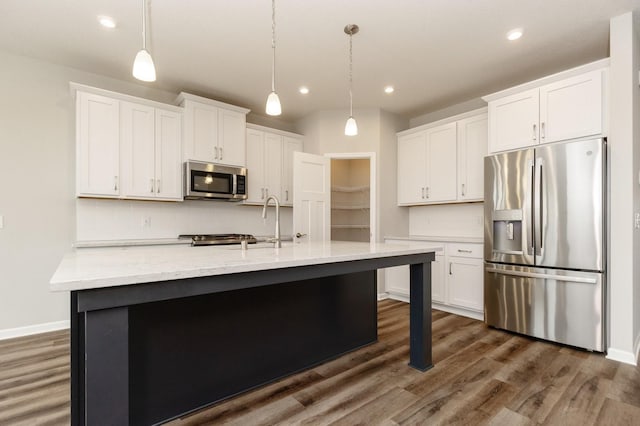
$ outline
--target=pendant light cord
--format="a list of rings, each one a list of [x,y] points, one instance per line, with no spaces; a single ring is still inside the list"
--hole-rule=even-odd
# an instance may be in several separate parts
[[[276,20],[275,9],[275,0],[272,0],[272,92],[275,92],[275,66],[276,58],[275,51],[276,47],[275,40]]]
[[[349,35],[349,59],[350,57],[349,64],[349,84],[350,106],[350,117],[354,116],[353,115],[352,110],[352,101],[353,97],[352,92],[352,37],[353,35],[352,30]]]
[[[143,0],[143,15],[142,32],[143,46],[143,50],[146,50],[146,14],[147,14],[146,10],[146,6],[147,0]]]

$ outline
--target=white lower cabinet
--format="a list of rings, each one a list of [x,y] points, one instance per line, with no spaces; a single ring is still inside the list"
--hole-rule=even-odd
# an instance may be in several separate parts
[[[427,243],[440,244],[445,247],[444,253],[437,253],[431,267],[432,295],[432,304],[434,308],[478,319],[483,319],[483,273],[482,244],[474,243],[447,243],[419,240]],[[385,269],[385,280],[386,290],[390,297],[400,300],[408,301],[410,295],[409,282],[410,277],[409,266],[400,266]],[[405,242],[407,240],[399,240],[385,239],[386,243]]]

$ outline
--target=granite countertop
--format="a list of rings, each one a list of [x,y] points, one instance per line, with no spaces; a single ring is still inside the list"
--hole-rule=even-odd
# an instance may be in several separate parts
[[[251,245],[248,250],[242,250],[239,245],[194,247],[182,244],[141,246],[78,248],[65,255],[50,281],[50,289],[54,291],[69,291],[207,276],[303,266],[435,252],[443,249],[442,245],[410,242],[404,244],[362,243],[329,241],[313,243],[284,243],[282,248],[276,249],[270,244]]]
[[[416,241],[439,242],[467,243],[477,243],[481,244],[485,241],[483,237],[459,237],[437,236],[385,236],[384,238],[385,240],[390,239],[397,240]]]

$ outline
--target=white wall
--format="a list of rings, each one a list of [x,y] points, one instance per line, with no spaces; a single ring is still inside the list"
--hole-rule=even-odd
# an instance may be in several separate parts
[[[610,38],[610,109],[610,135],[609,139],[610,171],[610,244],[608,272],[609,276],[609,344],[608,357],[630,363],[636,363],[640,342],[640,262],[637,257],[640,252],[640,231],[634,228],[634,213],[640,212],[640,148],[638,144],[640,140],[640,95],[638,87],[638,74],[640,58],[640,44],[638,38],[638,27],[631,12],[611,19]]]
[[[486,102],[480,98],[476,98],[471,100],[450,106],[446,108],[421,115],[410,119],[410,126],[411,128],[430,123],[456,115],[482,108],[487,106]]]

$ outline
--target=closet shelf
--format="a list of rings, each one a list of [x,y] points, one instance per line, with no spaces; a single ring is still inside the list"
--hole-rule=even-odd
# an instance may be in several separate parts
[[[344,225],[339,224],[335,225],[331,225],[331,228],[338,229],[368,229],[371,227],[368,225]]]
[[[331,189],[334,192],[365,192],[370,190],[370,186],[332,186]]]
[[[346,204],[333,204],[331,208],[335,210],[369,210],[370,206],[367,204],[352,205]]]

